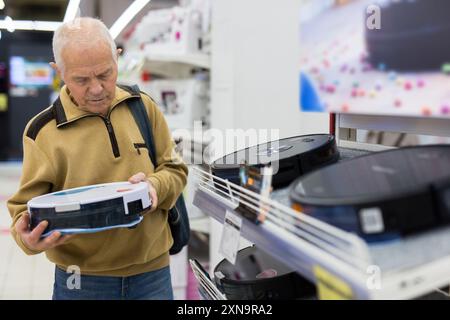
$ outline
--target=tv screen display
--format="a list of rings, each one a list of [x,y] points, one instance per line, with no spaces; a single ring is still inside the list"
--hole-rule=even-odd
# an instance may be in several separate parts
[[[54,72],[48,62],[43,58],[32,57],[12,56],[10,59],[10,82],[13,87],[35,88],[52,86],[54,76]]]
[[[342,113],[450,118],[450,20],[448,16],[450,9],[450,0],[386,0],[382,1],[352,0],[303,0],[300,15],[300,106],[302,111],[318,111]]]

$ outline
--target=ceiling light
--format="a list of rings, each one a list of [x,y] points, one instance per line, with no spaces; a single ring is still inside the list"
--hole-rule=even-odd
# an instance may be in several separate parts
[[[67,7],[66,12],[64,17],[63,22],[71,21],[71,20],[75,19],[78,14],[79,10],[80,0],[70,0],[70,1]]]
[[[43,31],[54,31],[62,24],[61,22],[49,21],[34,21],[34,30]]]
[[[11,17],[10,16],[6,16],[5,20],[4,18],[5,25],[5,29],[6,29],[10,32],[14,32],[15,30],[13,24],[14,26],[14,23]]]
[[[7,16],[4,20],[0,20],[0,29],[5,29],[11,32],[18,30],[26,30],[47,31],[55,31],[61,24],[61,22],[45,21],[41,21],[19,20],[14,20]]]
[[[143,9],[150,1],[151,0],[135,0],[123,13],[115,22],[109,30],[113,39],[116,39],[125,27],[126,27],[139,11]]]

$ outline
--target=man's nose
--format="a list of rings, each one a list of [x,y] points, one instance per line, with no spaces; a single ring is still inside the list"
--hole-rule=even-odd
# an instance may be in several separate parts
[[[95,95],[99,95],[101,94],[103,90],[103,86],[102,85],[99,81],[95,80],[91,83],[91,85],[89,89],[90,94]]]

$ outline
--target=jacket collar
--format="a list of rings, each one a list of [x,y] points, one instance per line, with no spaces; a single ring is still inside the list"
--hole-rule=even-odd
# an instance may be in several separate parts
[[[82,110],[76,105],[72,99],[69,94],[68,88],[64,85],[60,92],[60,95],[57,100],[53,103],[55,116],[57,124],[57,127],[59,127],[85,117],[90,116],[100,116],[97,114]],[[139,93],[134,91],[128,87],[120,86],[116,86],[115,96],[109,108],[109,113],[117,105],[126,100],[131,98],[135,98],[140,97]]]

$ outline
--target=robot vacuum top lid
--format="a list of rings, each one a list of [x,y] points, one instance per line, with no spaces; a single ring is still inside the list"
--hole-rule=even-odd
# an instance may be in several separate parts
[[[290,194],[293,200],[305,205],[350,205],[375,201],[391,199],[395,196],[413,194],[439,183],[450,183],[450,145],[430,145],[428,146],[409,147],[370,154],[334,164],[299,178],[293,184]]]
[[[109,183],[86,186],[60,191],[36,197],[28,201],[28,208],[55,208],[61,206],[74,205],[89,204],[114,199],[120,197],[138,197],[142,194],[144,195],[148,193],[148,186],[146,182],[142,182],[135,184],[127,182],[117,182],[113,183]]]
[[[310,152],[323,146],[334,139],[333,136],[326,134],[316,134],[312,135],[305,135],[286,138],[265,143],[239,150],[229,154],[215,161],[212,165],[213,168],[218,169],[223,169],[234,168],[242,163],[246,161],[248,165],[256,165],[268,163],[296,156],[300,154]]]

